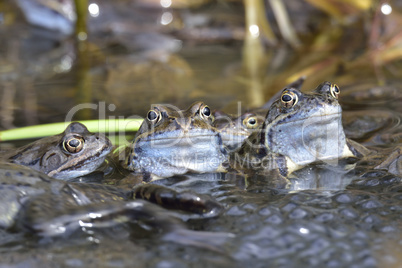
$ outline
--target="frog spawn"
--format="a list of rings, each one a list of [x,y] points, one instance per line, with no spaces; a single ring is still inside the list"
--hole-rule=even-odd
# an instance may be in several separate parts
[[[159,196],[155,191],[163,191],[163,199],[158,199],[158,204],[171,206],[180,194],[187,203],[182,203],[180,208],[173,206],[177,209],[181,209],[207,217],[213,217],[220,213],[222,207],[212,200],[202,198],[191,193],[177,193],[167,188],[161,189],[146,185],[131,191],[127,191],[113,187],[99,184],[66,182],[54,179],[33,170],[10,163],[2,163],[0,171],[0,212],[0,227],[15,231],[32,232],[41,237],[70,237],[78,234],[96,236],[106,230],[116,228],[130,224],[153,234],[161,233],[161,240],[215,250],[219,250],[218,246],[234,236],[229,233],[219,233],[197,232],[186,229],[180,220],[181,216],[179,212],[173,217],[175,213],[169,212],[155,205],[143,200],[133,200],[133,195],[147,200],[147,195]],[[197,209],[190,204],[196,201]],[[184,219],[192,218],[183,213]],[[211,242],[211,237],[219,238]]]

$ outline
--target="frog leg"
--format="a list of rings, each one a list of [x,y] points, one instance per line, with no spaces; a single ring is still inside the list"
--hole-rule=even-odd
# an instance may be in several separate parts
[[[398,145],[386,159],[381,163],[374,168],[377,169],[387,169],[389,173],[396,174],[402,174],[402,145]]]
[[[343,157],[357,157],[359,158],[367,155],[373,152],[364,146],[352,140],[348,139],[346,139],[346,142],[347,146],[345,146],[345,148],[343,152]]]

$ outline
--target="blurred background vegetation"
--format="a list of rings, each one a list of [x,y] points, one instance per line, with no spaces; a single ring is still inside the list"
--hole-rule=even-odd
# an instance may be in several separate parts
[[[93,0],[89,1],[55,0],[5,0],[0,3],[0,68],[1,98],[0,125],[2,129],[34,124],[61,121],[79,104],[97,104],[75,111],[73,119],[92,119],[112,117],[144,116],[152,103],[169,103],[185,108],[195,100],[203,100],[213,108],[236,113],[241,102],[241,111],[262,105],[287,84],[302,76],[307,76],[303,89],[309,91],[323,81],[336,82],[349,97],[350,107],[357,106],[360,99],[369,98],[384,100],[399,99],[400,88],[392,86],[390,91],[383,89],[388,85],[398,85],[401,77],[402,37],[402,1],[346,0],[290,0],[286,1],[274,0],[196,0]]]

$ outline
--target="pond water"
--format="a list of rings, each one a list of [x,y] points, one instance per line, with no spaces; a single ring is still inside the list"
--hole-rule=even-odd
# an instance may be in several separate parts
[[[212,108],[234,114],[262,106],[278,91],[301,75],[308,75],[302,90],[309,91],[325,80],[337,84],[341,87],[340,102],[344,111],[343,122],[347,137],[378,151],[378,158],[386,158],[395,147],[402,145],[402,99],[400,47],[402,43],[400,7],[394,0],[394,11],[389,16],[374,14],[368,26],[364,24],[363,13],[349,14],[350,21],[340,23],[307,3],[300,6],[295,1],[287,7],[302,46],[295,48],[283,41],[277,46],[265,45],[262,54],[257,44],[244,42],[244,6],[236,1],[206,3],[200,7],[173,9],[156,8],[138,1],[96,1],[100,8],[99,16],[90,17],[88,23],[88,40],[78,48],[74,40],[28,24],[13,1],[0,2],[0,92],[1,96],[0,129],[7,129],[22,126],[63,121],[70,117],[75,120],[137,116],[144,117],[153,103],[168,103],[184,109],[195,101],[202,100]],[[401,170],[401,159],[392,172],[375,168],[370,161],[359,161],[353,164],[340,162],[337,166],[321,163],[309,166],[293,174],[290,189],[277,189],[270,184],[270,178],[246,178],[237,174],[191,174],[158,181],[162,185],[178,191],[190,191],[209,196],[220,203],[224,209],[220,216],[203,218],[172,211],[169,217],[178,219],[189,230],[199,231],[199,236],[166,230],[139,222],[119,224],[97,229],[84,229],[64,236],[46,237],[0,229],[0,267],[129,267],[243,267],[250,264],[255,267],[401,267],[402,231],[402,177],[394,170]],[[270,10],[266,10],[275,34],[281,36]],[[270,43],[261,37],[258,42]]]

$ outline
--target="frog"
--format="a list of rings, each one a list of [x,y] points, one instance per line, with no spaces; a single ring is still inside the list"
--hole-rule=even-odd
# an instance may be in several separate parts
[[[29,167],[35,170],[41,171],[49,176],[62,180],[66,180],[86,175],[94,171],[104,163],[105,159],[112,149],[112,143],[106,136],[89,132],[85,125],[78,122],[71,122],[62,133],[56,135],[43,138],[11,151],[7,152],[1,157],[1,161],[13,163]]]
[[[359,110],[343,111],[343,126],[347,137],[364,144],[382,144],[399,143],[400,135],[401,131],[400,122],[402,114],[390,110],[373,109],[369,110]]]
[[[265,118],[259,114],[251,111],[241,114],[240,116],[230,115],[220,111],[214,111],[215,120],[213,124],[220,133],[223,143],[227,148],[229,152],[238,149],[244,140],[263,123]]]
[[[288,186],[288,178],[290,174],[314,162],[322,161],[327,162],[336,162],[340,159],[353,158],[360,158],[369,153],[368,149],[346,137],[342,125],[342,109],[338,101],[340,89],[337,85],[329,82],[323,82],[311,93],[303,93],[299,89],[291,87],[283,89],[280,98],[273,103],[268,111],[264,122],[257,132],[253,133],[245,140],[240,148],[230,155],[231,168],[246,173],[270,174],[282,179]]]
[[[242,142],[261,126],[265,119],[265,116],[268,110],[274,101],[280,97],[281,91],[279,91],[273,96],[263,105],[261,107],[249,109],[244,113],[240,115],[231,115],[219,110],[214,111],[215,120],[213,124],[220,132],[223,140],[224,145],[228,148],[229,151],[235,151],[241,146]],[[300,89],[304,82],[306,77],[302,76],[289,84],[285,87],[290,87]]]
[[[356,108],[364,108],[371,107],[371,108],[384,106],[384,105],[394,112],[402,112],[399,105],[402,98],[402,92],[400,84],[395,82],[390,81],[384,85],[378,85],[377,83],[373,83],[369,81],[364,82],[361,81],[357,84],[353,84],[344,87],[343,93],[342,95],[346,97],[341,99],[341,103],[345,109],[356,110]]]
[[[369,149],[370,153],[360,160],[358,164],[365,169],[385,170],[387,172],[396,175],[402,175],[402,158],[401,131],[402,127],[400,123],[402,118],[399,104],[402,97],[399,85],[392,83],[381,86],[368,83],[363,83],[346,89],[347,98],[342,99],[342,105],[351,110],[344,112],[343,117],[344,127],[346,136],[361,143]],[[356,107],[362,107],[362,110],[356,110]]]
[[[204,102],[195,102],[185,110],[181,110],[171,105],[154,105],[145,118],[128,150],[129,154],[127,158],[123,164],[126,169],[143,177],[144,182],[154,181],[160,179],[188,173],[204,173],[225,171],[225,166],[228,160],[228,152],[223,143],[220,132],[213,126],[214,118],[210,108]]]

